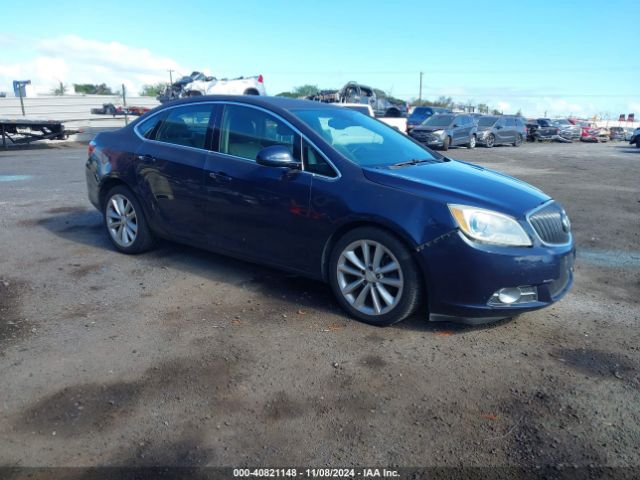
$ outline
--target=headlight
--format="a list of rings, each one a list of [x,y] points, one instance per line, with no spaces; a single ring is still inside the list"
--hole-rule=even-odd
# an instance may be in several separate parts
[[[444,132],[444,130],[435,130],[437,131],[433,131],[432,134],[438,136],[443,136]]]
[[[452,204],[447,205],[461,230],[469,237],[477,241],[490,244],[514,246],[532,246],[531,240],[525,231],[515,219],[507,215],[496,212],[475,207]]]

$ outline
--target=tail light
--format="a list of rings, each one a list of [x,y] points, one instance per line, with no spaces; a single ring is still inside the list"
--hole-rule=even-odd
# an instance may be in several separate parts
[[[257,81],[259,82],[257,83],[263,83],[263,76],[261,73],[258,77]]]

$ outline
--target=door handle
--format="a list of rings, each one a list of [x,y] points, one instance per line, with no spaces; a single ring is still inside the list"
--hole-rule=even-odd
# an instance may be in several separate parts
[[[210,172],[209,175],[211,178],[221,183],[228,183],[232,181],[232,177],[231,177],[227,174],[224,172]]]
[[[156,158],[150,155],[138,155],[138,159],[143,162],[150,163],[155,162],[156,160]]]

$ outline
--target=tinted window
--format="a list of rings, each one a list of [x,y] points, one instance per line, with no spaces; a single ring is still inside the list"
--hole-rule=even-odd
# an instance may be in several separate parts
[[[165,115],[164,113],[160,113],[145,120],[140,123],[135,127],[139,134],[145,138],[149,139],[153,139],[156,132],[156,128]]]
[[[506,120],[506,124],[508,127],[512,127],[516,126],[516,123],[514,118],[507,118]]]
[[[205,148],[206,136],[212,111],[212,105],[202,104],[194,104],[170,109],[166,118],[160,126],[155,137],[157,141],[197,148]]]
[[[277,145],[288,146],[294,158],[300,159],[300,140],[293,130],[280,120],[265,112],[253,108],[236,105],[227,105],[224,111],[221,128],[220,152],[248,159],[255,160],[259,151],[268,146]]]
[[[332,167],[316,149],[305,141],[303,141],[303,154],[304,170],[314,173],[330,177],[336,177],[337,175]]]
[[[485,127],[491,126],[495,124],[498,118],[494,117],[480,117],[478,121],[478,126]]]
[[[431,117],[423,123],[427,126],[436,126],[445,127],[451,124],[454,118],[454,115],[443,115],[439,114]]]
[[[336,150],[349,160],[361,166],[378,166],[389,165],[414,159],[426,159],[438,161],[440,157],[410,140],[403,134],[370,117],[346,109],[336,108],[323,108],[291,111]]]

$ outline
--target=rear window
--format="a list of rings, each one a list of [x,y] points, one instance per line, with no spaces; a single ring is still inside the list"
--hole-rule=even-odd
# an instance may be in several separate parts
[[[212,106],[207,104],[197,104],[174,108],[170,110],[166,118],[158,129],[154,140],[172,144],[204,149],[208,127],[212,111]]]

